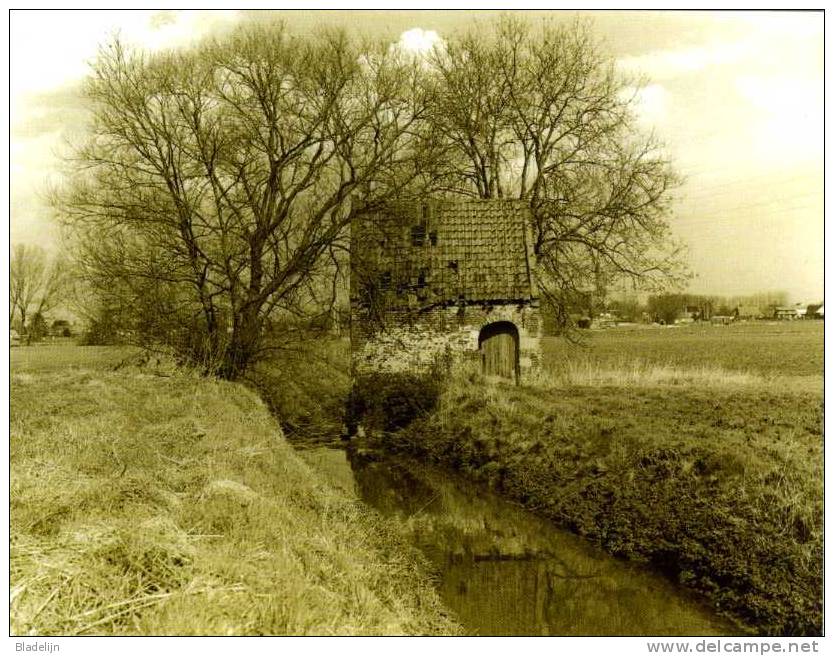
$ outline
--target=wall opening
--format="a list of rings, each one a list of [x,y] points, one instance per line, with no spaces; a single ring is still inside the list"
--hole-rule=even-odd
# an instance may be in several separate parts
[[[519,348],[519,333],[517,327],[510,321],[499,321],[484,326],[480,331],[478,340],[483,374],[487,376],[495,376],[512,380],[517,384],[519,383],[519,369],[520,365]]]
[[[426,240],[427,225],[425,221],[411,227],[411,245],[417,247],[423,246]]]

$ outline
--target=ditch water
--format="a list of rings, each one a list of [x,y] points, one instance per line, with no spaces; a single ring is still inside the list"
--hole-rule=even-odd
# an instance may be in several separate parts
[[[438,573],[438,593],[468,632],[475,635],[737,635],[742,631],[676,585],[643,566],[616,559],[582,539],[454,474],[410,460],[365,455],[339,448],[317,447],[299,450],[299,454],[327,480],[387,516],[395,516],[406,529],[412,541],[434,565]]]

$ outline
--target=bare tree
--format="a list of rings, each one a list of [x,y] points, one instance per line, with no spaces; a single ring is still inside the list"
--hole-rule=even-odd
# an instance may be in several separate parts
[[[29,329],[32,317],[46,315],[59,301],[67,276],[66,263],[58,256],[49,257],[43,248],[23,244],[16,244],[11,253],[9,282],[10,286],[9,312],[10,322],[18,315],[24,330]]]
[[[228,36],[182,51],[152,55],[128,50],[117,40],[101,50],[85,89],[92,119],[90,138],[74,153],[72,182],[55,194],[55,205],[72,238],[81,274],[108,313],[143,342],[171,345],[180,357],[231,379],[241,375],[274,344],[266,337],[270,327],[290,318],[319,313],[338,297],[334,290],[347,254],[346,234],[352,214],[400,198],[431,192],[528,199],[533,210],[532,243],[539,257],[538,283],[567,325],[570,298],[619,275],[638,281],[667,280],[677,271],[676,251],[669,246],[666,218],[675,177],[655,140],[639,135],[632,111],[635,83],[623,79],[600,53],[584,25],[528,27],[520,21],[501,19],[487,33],[482,30],[456,36],[424,62],[383,44],[358,44],[339,31],[298,38],[279,25],[245,26]]]
[[[28,309],[37,295],[46,266],[46,257],[43,249],[22,244],[14,245],[11,253],[9,282],[10,286],[10,303],[9,308],[10,324],[16,312],[20,315],[22,324],[25,325],[28,313]]]
[[[341,32],[322,33],[313,38],[297,38],[280,25],[243,27],[227,38],[203,43],[192,51],[152,55],[129,51],[117,40],[101,50],[85,89],[92,113],[92,133],[72,162],[85,173],[55,195],[56,206],[74,238],[82,275],[119,307],[142,339],[173,345],[180,356],[228,378],[237,378],[269,348],[264,329],[274,319],[302,314],[320,303],[344,256],[346,230],[358,197],[366,207],[406,193],[423,178],[421,124],[426,105],[421,65],[383,46],[354,44]]]
[[[671,239],[667,222],[672,191],[679,182],[656,139],[639,131],[633,107],[642,82],[619,74],[610,60],[603,56],[586,23],[578,22],[562,25],[544,22],[534,28],[519,19],[507,17],[454,37],[433,52],[431,59],[436,76],[435,109],[432,115],[456,156],[451,160],[465,183],[460,191],[485,198],[514,197],[529,200],[533,212],[532,241],[539,263],[539,288],[555,310],[561,326],[570,324],[569,309],[575,298],[606,280],[627,278],[645,287],[680,279],[684,272],[681,262],[681,248]]]

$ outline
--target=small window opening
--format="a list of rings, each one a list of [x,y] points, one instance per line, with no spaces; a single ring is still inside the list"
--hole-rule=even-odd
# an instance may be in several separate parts
[[[453,272],[457,273],[458,271],[458,261],[456,260],[450,260],[448,264],[448,268],[452,270]]]
[[[426,287],[428,274],[428,269],[421,269],[418,276],[417,283],[417,287],[421,289]]]
[[[432,230],[429,234],[429,239],[431,246],[436,246],[437,244],[437,232]]]
[[[426,238],[426,223],[422,221],[422,223],[412,226],[411,231],[411,240],[412,246],[420,246],[424,245]]]

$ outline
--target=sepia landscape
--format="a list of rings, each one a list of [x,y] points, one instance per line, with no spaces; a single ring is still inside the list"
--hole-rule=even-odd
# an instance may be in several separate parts
[[[10,626],[13,636],[429,635],[456,636],[820,636],[823,632],[823,279],[822,12],[475,11],[129,12],[11,11],[10,440]],[[30,36],[78,26],[66,42],[31,59]]]

